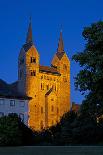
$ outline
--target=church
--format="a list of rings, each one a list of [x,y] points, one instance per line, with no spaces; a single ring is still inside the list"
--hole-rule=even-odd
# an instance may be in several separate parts
[[[19,54],[18,61],[18,91],[21,95],[25,95],[30,97],[33,99],[29,100],[28,107],[28,126],[32,129],[38,131],[45,129],[59,122],[64,113],[70,110],[70,63],[69,59],[64,50],[64,44],[62,36],[62,32],[60,32],[60,36],[57,50],[51,62],[51,66],[44,66],[40,65],[40,56],[33,42],[32,31],[32,26],[31,21],[30,21],[28,29],[26,41],[24,45],[22,47]]]

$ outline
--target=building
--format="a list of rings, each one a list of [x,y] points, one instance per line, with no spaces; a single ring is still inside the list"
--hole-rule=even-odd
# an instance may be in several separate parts
[[[51,126],[56,124],[64,113],[70,110],[70,62],[64,50],[64,45],[62,36],[62,32],[60,32],[60,36],[57,50],[52,60],[51,65],[52,66],[44,66],[40,65],[40,56],[38,51],[33,43],[32,34],[32,28],[31,21],[30,21],[27,35],[26,42],[22,47],[19,55],[18,62],[18,91],[20,94],[32,97],[32,98],[29,102],[29,118],[28,125],[34,130],[40,130],[44,128],[47,128]]]
[[[0,117],[10,115],[8,114],[15,113],[20,117],[24,124],[28,126],[28,101],[32,98],[25,96],[20,96],[20,94],[19,94],[14,90],[16,89],[12,90],[14,89],[11,87],[15,85],[9,85],[3,81],[1,79],[0,82]]]
[[[20,117],[23,123],[28,126],[28,99],[23,98],[25,97],[20,97],[14,96],[16,97],[12,96],[2,96],[4,95],[0,96],[0,117],[9,115],[10,114],[15,113],[19,116],[17,117]]]

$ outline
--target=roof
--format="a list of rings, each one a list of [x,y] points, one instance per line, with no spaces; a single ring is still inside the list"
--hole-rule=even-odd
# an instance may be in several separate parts
[[[53,88],[49,89],[49,90],[45,95],[47,96],[52,92]]]
[[[31,42],[25,43],[23,46],[23,47],[26,53],[32,46],[33,44],[32,40]]]
[[[30,97],[21,95],[17,90],[18,81],[15,82],[11,84],[6,83],[6,82],[1,79],[0,80],[0,97],[3,98],[9,98],[22,99],[27,99],[28,100],[32,98]]]
[[[39,71],[42,72],[44,72],[53,74],[57,75],[61,75],[57,70],[57,69],[53,67],[43,66],[40,65],[39,67]]]
[[[59,59],[60,61],[63,56],[65,52],[57,52],[56,55]]]
[[[4,95],[0,94],[0,98],[3,98],[14,99],[27,100],[33,99],[31,97],[25,96],[21,96],[15,95],[17,96],[11,95]]]

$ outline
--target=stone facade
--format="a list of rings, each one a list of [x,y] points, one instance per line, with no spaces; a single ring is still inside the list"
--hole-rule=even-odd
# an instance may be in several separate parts
[[[54,56],[50,67],[46,66],[41,66],[39,62],[39,58],[40,58],[39,54],[33,43],[32,38],[32,30],[31,23],[30,21],[27,37],[26,42],[23,46],[20,52],[18,60],[18,90],[22,95],[26,95],[32,97],[32,98],[29,102],[29,118],[28,125],[34,130],[40,130],[44,128],[47,128],[51,126],[56,124],[60,119],[61,116],[66,112],[70,110],[70,62],[64,50],[64,48],[62,36],[62,32],[60,33],[60,37],[56,54]]]

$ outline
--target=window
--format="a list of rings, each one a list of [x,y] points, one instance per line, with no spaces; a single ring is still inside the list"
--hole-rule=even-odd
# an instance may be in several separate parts
[[[57,106],[57,115],[59,112],[59,108]]]
[[[0,99],[0,105],[4,105],[4,99]]]
[[[43,114],[43,107],[41,107],[41,114]]]
[[[21,119],[21,121],[25,122],[24,121],[24,114],[20,113],[19,116]]]
[[[31,71],[31,76],[36,76],[36,72],[35,71]]]
[[[43,121],[41,121],[40,124],[40,128],[43,129]]]
[[[24,107],[25,106],[25,102],[24,101],[20,101],[20,107]]]
[[[36,58],[35,57],[31,57],[31,63],[36,63]]]
[[[43,75],[42,74],[41,79],[43,79]]]
[[[43,88],[43,86],[41,82],[41,91]]]
[[[15,106],[15,100],[10,100],[10,106]]]
[[[2,112],[0,112],[0,117],[3,117],[4,115],[4,113]]]
[[[49,90],[49,85],[47,85],[47,90]]]
[[[51,100],[52,101],[54,101],[53,97]]]
[[[54,106],[52,104],[51,109],[52,113],[54,110]]]

